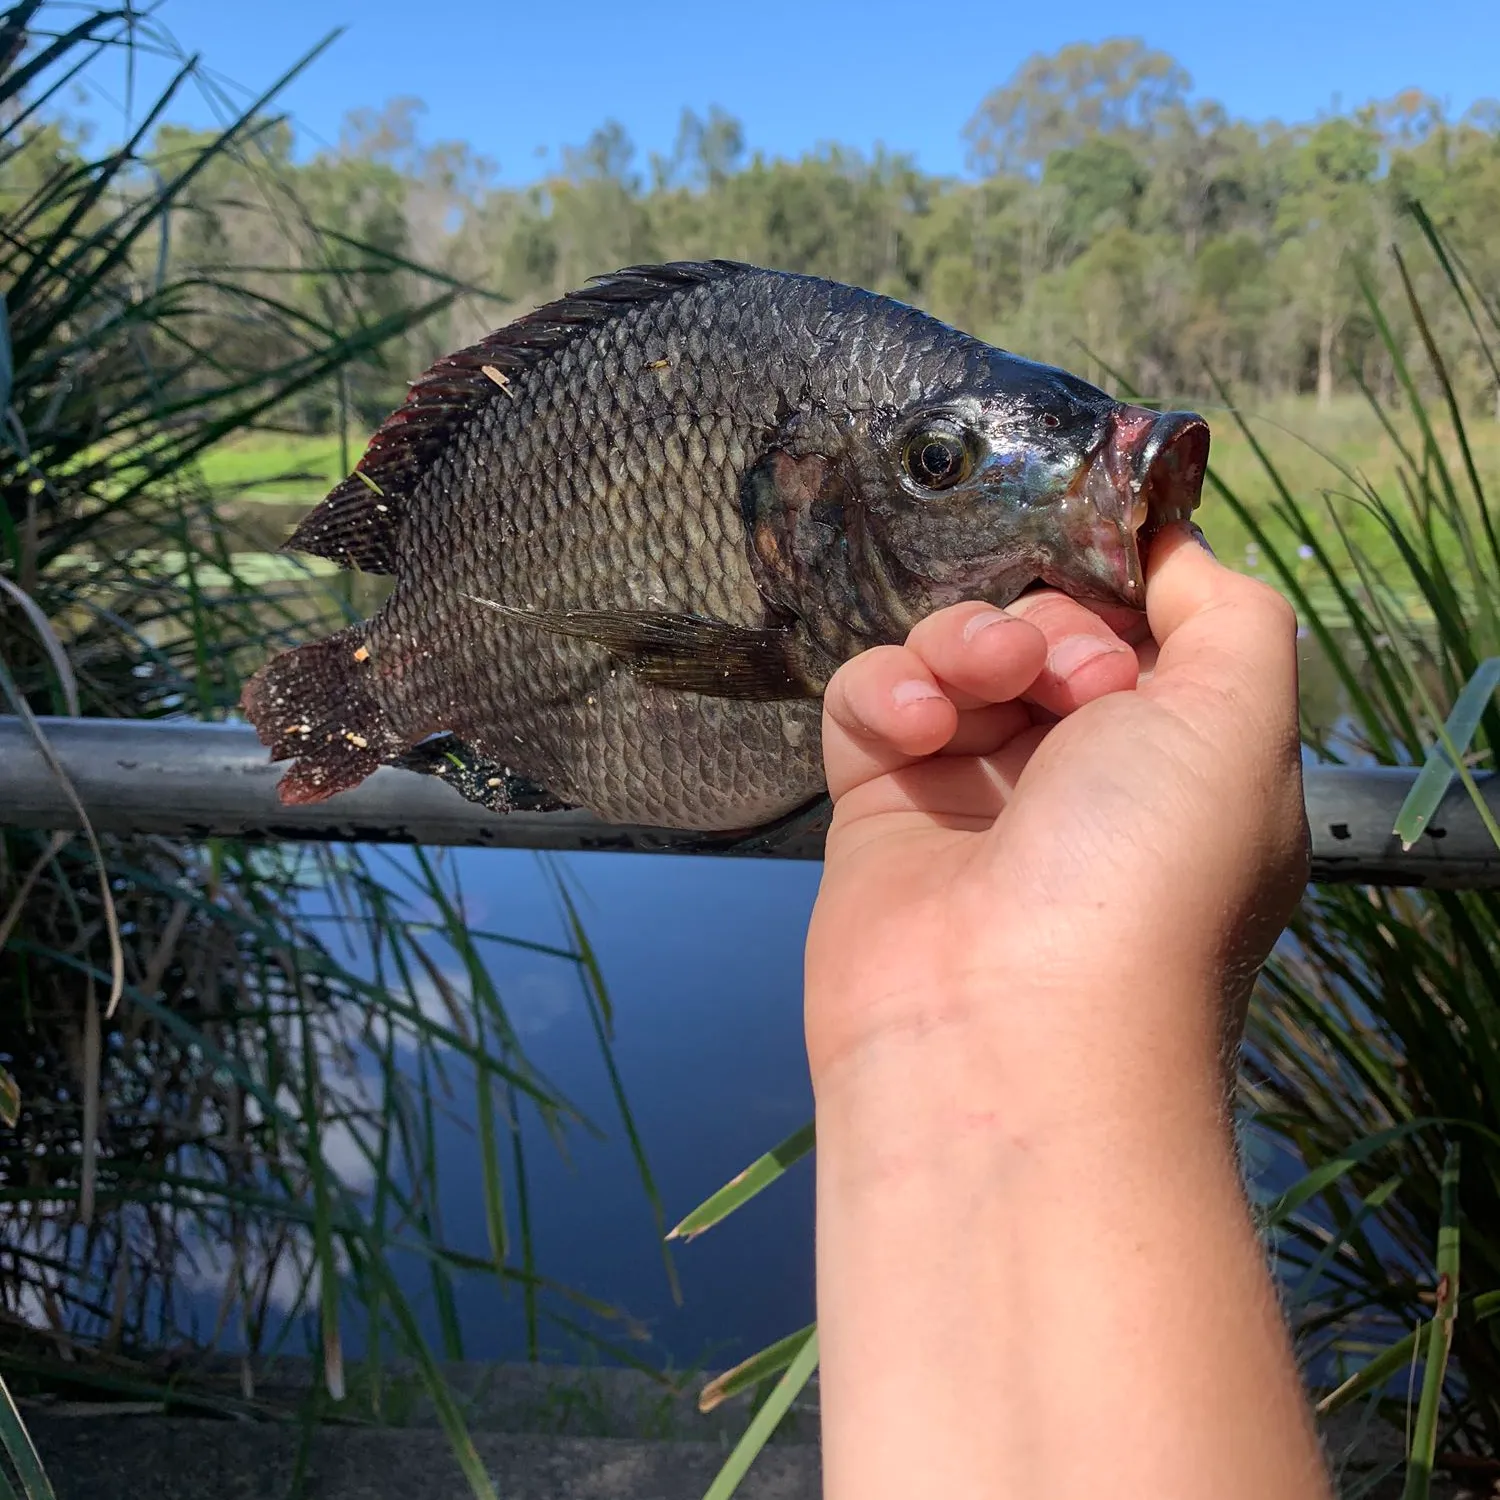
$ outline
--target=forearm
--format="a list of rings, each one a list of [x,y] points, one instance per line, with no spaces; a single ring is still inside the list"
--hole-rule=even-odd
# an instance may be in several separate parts
[[[1214,1046],[1119,1005],[1081,1040],[971,1022],[887,1039],[818,1080],[818,1279],[825,1470],[828,1500],[906,1500],[915,1495],[1037,1500],[1100,1495],[1321,1500],[1328,1492],[1278,1309],[1236,1172]]]

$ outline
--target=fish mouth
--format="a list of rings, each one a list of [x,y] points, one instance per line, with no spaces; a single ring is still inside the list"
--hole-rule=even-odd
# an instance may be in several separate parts
[[[1078,597],[1143,609],[1145,604],[1145,561],[1152,542],[1163,526],[1189,520],[1200,503],[1210,444],[1209,426],[1200,415],[1187,411],[1156,412],[1133,406],[1120,406],[1111,417],[1108,435],[1072,485],[1062,504],[1064,547],[1042,572],[1044,582]]]

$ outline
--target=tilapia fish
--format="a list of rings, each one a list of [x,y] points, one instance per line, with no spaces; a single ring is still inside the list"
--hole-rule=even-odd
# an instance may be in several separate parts
[[[300,525],[286,546],[395,580],[386,602],[369,620],[275,658],[248,683],[242,705],[275,759],[293,761],[278,790],[283,803],[317,802],[355,785],[384,763],[444,772],[461,793],[492,807],[581,805],[605,820],[711,832],[758,829],[823,796],[819,699],[838,665],[874,644],[898,642],[930,611],[966,599],[1005,604],[1039,581],[1084,599],[1142,606],[1144,547],[1155,529],[1198,505],[1210,437],[1201,417],[1128,406],[1068,373],[1008,354],[887,297],[820,279],[721,261],[634,267],[603,277],[434,364],[374,436],[357,466]]]

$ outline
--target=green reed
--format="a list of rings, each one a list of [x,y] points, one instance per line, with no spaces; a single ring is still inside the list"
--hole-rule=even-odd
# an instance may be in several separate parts
[[[1323,887],[1311,890],[1265,975],[1249,1022],[1243,1088],[1250,1129],[1263,1145],[1307,1170],[1297,1202],[1268,1227],[1307,1375],[1326,1415],[1360,1398],[1400,1427],[1408,1445],[1407,1500],[1427,1495],[1434,1464],[1500,1453],[1500,1350],[1492,1318],[1500,1304],[1500,901],[1494,893]],[[1367,311],[1396,367],[1401,401],[1394,410],[1365,393],[1399,457],[1394,481],[1378,485],[1351,464],[1333,462],[1317,490],[1261,452],[1264,471],[1276,490],[1275,520],[1292,542],[1261,541],[1265,558],[1339,678],[1348,710],[1334,727],[1304,726],[1309,749],[1326,761],[1421,765],[1445,739],[1445,718],[1459,704],[1465,739],[1455,770],[1472,787],[1472,770],[1493,769],[1500,713],[1484,685],[1500,647],[1500,537],[1470,430],[1493,422],[1480,398],[1459,392],[1458,363],[1500,383],[1500,289],[1480,286],[1450,242],[1416,204],[1410,208],[1414,246],[1392,252],[1404,299],[1397,310],[1366,291]],[[1469,347],[1440,349],[1427,314],[1435,294],[1461,308]],[[1218,498],[1247,526],[1254,521],[1235,489],[1217,481]],[[1413,257],[1441,273],[1437,291],[1418,294]],[[1348,1470],[1346,1493],[1366,1493],[1382,1476]],[[1421,1400],[1410,1389],[1414,1358],[1422,1367]],[[1378,565],[1366,539],[1381,537]]]
[[[394,1357],[416,1366],[476,1496],[493,1494],[438,1361],[465,1355],[457,1278],[495,1277],[521,1310],[533,1359],[548,1333],[617,1314],[550,1280],[533,1244],[522,1121],[596,1130],[529,1061],[486,959],[515,943],[577,972],[609,1061],[608,994],[575,913],[555,946],[483,930],[471,920],[454,861],[421,851],[405,863],[347,848],[258,847],[229,840],[59,836],[6,829],[0,844],[0,1396],[64,1385],[224,1412],[282,1416],[253,1377],[268,1356],[312,1354],[322,1371],[322,1410],[380,1412],[381,1369]],[[331,388],[464,299],[495,302],[489,294],[318,224],[262,150],[275,97],[318,49],[244,109],[211,95],[224,125],[161,154],[153,132],[187,87],[213,88],[210,77],[141,12],[24,1],[0,15],[0,712],[220,719],[234,713],[243,677],[268,655],[351,613],[363,581],[333,591],[310,569],[257,569],[232,507],[204,480],[199,457],[228,438],[262,429],[295,398]],[[226,164],[256,191],[233,211],[258,216],[320,312],[287,302],[259,267],[184,261],[174,249],[198,191]],[[171,82],[135,112],[122,145],[91,155],[57,123],[66,88],[92,66],[147,55],[172,59]],[[490,1234],[481,1254],[454,1249],[441,1225],[438,1123],[456,1105],[476,1122],[475,1183]],[[39,1492],[9,1417],[0,1432],[28,1497]],[[347,1327],[358,1326],[370,1349],[358,1372],[344,1368]],[[391,1270],[399,1262],[426,1269],[421,1304]],[[252,1354],[228,1380],[213,1352],[228,1344]],[[437,1311],[438,1348],[423,1336],[428,1305]],[[655,1199],[648,1163],[636,1145],[642,1188]],[[619,1119],[636,1140],[624,1091],[617,1091]]]

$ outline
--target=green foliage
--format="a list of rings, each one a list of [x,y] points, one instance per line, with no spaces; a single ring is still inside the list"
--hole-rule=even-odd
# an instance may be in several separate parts
[[[196,315],[213,314],[225,357],[241,370],[280,368],[322,332],[393,318],[432,288],[434,270],[462,286],[503,290],[504,298],[461,296],[347,363],[338,379],[311,380],[254,421],[304,432],[365,431],[401,399],[407,380],[439,354],[602,271],[635,261],[718,255],[838,278],[905,298],[1008,348],[1094,374],[1125,368],[1175,405],[1212,397],[1211,368],[1249,402],[1314,391],[1324,409],[1366,384],[1389,410],[1398,398],[1397,360],[1412,362],[1420,341],[1383,244],[1412,237],[1401,207],[1416,196],[1482,277],[1500,272],[1500,111],[1477,107],[1458,120],[1415,91],[1310,125],[1248,124],[1193,94],[1179,64],[1137,41],[1118,40],[1031,59],[980,104],[969,131],[978,178],[958,180],[925,174],[903,154],[824,145],[795,159],[768,159],[723,110],[685,111],[672,153],[642,163],[621,124],[609,120],[529,187],[498,185],[492,164],[461,143],[421,141],[421,103],[405,97],[351,114],[336,146],[299,154],[287,123],[269,114],[245,121],[242,151],[213,153],[176,192],[170,220],[149,226],[132,258],[139,273],[203,280]],[[81,169],[83,145],[64,116],[39,114],[5,167],[13,205],[57,168]],[[206,139],[166,123],[171,107],[139,139],[140,165],[170,176]],[[1467,412],[1500,408],[1500,383],[1466,345],[1451,374]],[[1419,286],[1445,347],[1461,348],[1461,312],[1439,296],[1430,263]],[[1390,342],[1378,333],[1359,287],[1370,276],[1392,321]],[[325,231],[309,265],[307,223]],[[45,194],[34,210],[44,218],[58,208]]]
[[[1414,1350],[1428,1361],[1407,1493],[1423,1493],[1433,1454],[1493,1453],[1500,1445],[1500,1347],[1492,1318],[1500,1300],[1500,900],[1494,893],[1314,887],[1266,974],[1248,1029],[1245,1097],[1256,1131],[1309,1174],[1278,1202],[1275,1249],[1309,1376],[1331,1409],[1367,1392],[1403,1428],[1408,1420],[1406,1384]],[[1472,462],[1471,424],[1452,380],[1461,358],[1494,372],[1500,337],[1500,297],[1419,208],[1414,218],[1433,280],[1424,281],[1403,255],[1391,264],[1425,369],[1408,361],[1391,308],[1364,281],[1367,317],[1386,347],[1406,403],[1405,421],[1383,414],[1399,456],[1391,484],[1377,485],[1349,464],[1319,497],[1260,451],[1287,537],[1310,551],[1318,575],[1310,576],[1289,545],[1262,541],[1267,568],[1294,598],[1340,679],[1345,708],[1334,721],[1304,726],[1311,750],[1330,761],[1420,764],[1442,744],[1460,776],[1493,764],[1500,718],[1479,666],[1500,649],[1500,552],[1486,479]],[[1220,496],[1248,526],[1255,518],[1221,478]],[[1367,546],[1372,526],[1385,545],[1379,566]],[[1461,1296],[1456,1278],[1459,1222],[1465,1263]],[[1466,337],[1440,341],[1434,329],[1461,327]],[[1335,529],[1336,546],[1313,524],[1321,515]],[[1451,1148],[1466,1145],[1461,1183]],[[1418,286],[1441,286],[1443,296],[1425,299]]]
[[[1072,148],[1101,136],[1119,136],[1139,145],[1150,143],[1184,107],[1191,80],[1181,66],[1167,54],[1147,48],[1139,39],[1113,39],[1097,46],[1077,42],[1052,55],[1032,55],[1008,83],[990,94],[981,104],[967,131],[977,164],[991,172],[1007,171],[1022,174],[1045,163],[1057,151]]]
[[[493,1494],[396,1265],[426,1271],[446,1357],[465,1352],[453,1291],[458,1276],[492,1276],[522,1310],[537,1355],[545,1332],[615,1314],[548,1281],[530,1236],[522,1120],[537,1119],[555,1136],[580,1116],[528,1060],[485,960],[497,946],[519,943],[576,972],[597,1011],[609,1005],[580,924],[552,948],[477,927],[451,861],[142,837],[83,840],[6,829],[0,836],[0,1188],[7,1223],[0,1293],[0,1370],[21,1396],[59,1383],[248,1415],[270,1409],[250,1384],[231,1393],[210,1376],[216,1346],[313,1355],[332,1402],[345,1395],[345,1330],[355,1326],[371,1349],[358,1383],[377,1385],[392,1353],[413,1360],[476,1495]],[[95,153],[38,107],[101,49],[171,43],[139,13],[30,4],[0,15],[0,281],[7,289],[6,397],[0,425],[0,690],[24,713],[221,719],[235,710],[244,671],[352,608],[305,570],[265,581],[244,564],[263,544],[206,481],[199,458],[291,409],[373,414],[359,393],[386,390],[394,351],[449,338],[441,323],[478,297],[450,271],[410,259],[400,136],[359,136],[357,174],[290,168],[286,128],[267,112],[274,88],[212,135],[157,128],[182,87],[206,81],[188,60],[122,147]],[[485,1146],[478,1180],[493,1238],[484,1254],[455,1250],[439,1222],[438,1118],[455,1086],[477,1100]]]
[[[1462,775],[1471,786],[1463,760],[1487,706],[1500,683],[1500,658],[1492,657],[1483,661],[1460,693],[1396,819],[1393,830],[1408,851],[1419,840],[1455,778]],[[1496,844],[1500,847],[1500,832],[1482,796],[1475,796],[1475,804]]]

